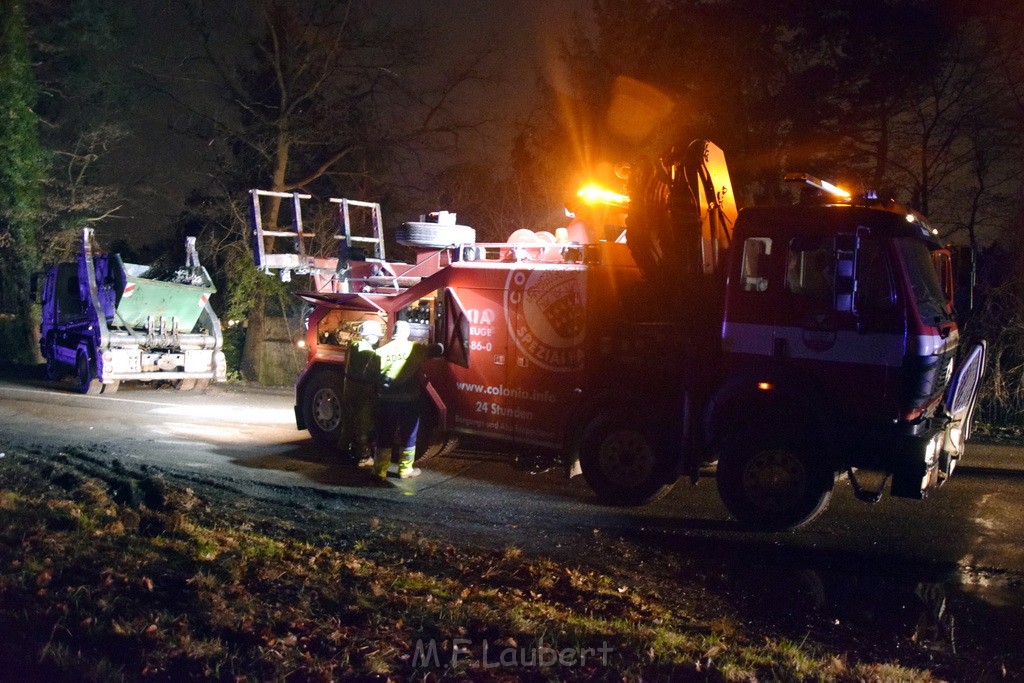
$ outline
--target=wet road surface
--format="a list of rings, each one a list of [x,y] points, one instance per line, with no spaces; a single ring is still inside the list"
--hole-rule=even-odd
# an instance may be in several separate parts
[[[1024,679],[1024,661],[1018,647],[1024,635],[1024,448],[1015,445],[972,443],[951,482],[921,502],[886,497],[874,507],[856,501],[847,483],[839,483],[831,505],[821,518],[797,533],[766,534],[745,531],[731,521],[717,497],[712,476],[693,486],[682,480],[667,497],[640,509],[598,506],[581,478],[567,480],[559,470],[537,472],[497,452],[466,448],[426,464],[424,476],[384,489],[371,487],[367,473],[317,455],[306,433],[295,430],[290,393],[212,389],[206,394],[131,386],[113,395],[80,396],[50,382],[0,380],[0,448],[76,448],[127,463],[142,463],[184,476],[216,479],[259,499],[287,500],[341,517],[385,517],[425,528],[438,536],[496,547],[515,546],[565,559],[633,568],[676,584],[697,580],[729,596],[741,615],[799,640],[807,637],[861,654],[907,653],[922,666],[955,655],[960,665],[953,678],[979,680]]]

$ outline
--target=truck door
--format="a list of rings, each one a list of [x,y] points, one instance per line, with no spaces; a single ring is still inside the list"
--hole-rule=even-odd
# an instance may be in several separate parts
[[[505,413],[505,394],[507,363],[507,333],[501,309],[503,292],[499,287],[489,287],[485,282],[483,286],[460,286],[446,288],[438,293],[440,328],[445,329],[445,360],[437,359],[429,363],[428,377],[445,411],[445,422],[448,428],[466,433],[509,438],[512,428],[503,417]]]
[[[905,321],[899,310],[889,258],[884,240],[873,237],[865,230],[855,234],[829,235],[794,235],[787,244],[784,301],[777,311],[773,352],[790,360],[803,372],[811,374],[844,412],[855,418],[877,418],[879,409],[894,418],[898,411],[894,387],[896,373],[902,363],[905,344]]]

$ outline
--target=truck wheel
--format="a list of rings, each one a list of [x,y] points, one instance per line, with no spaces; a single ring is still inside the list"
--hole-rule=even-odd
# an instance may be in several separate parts
[[[45,370],[45,375],[48,380],[53,381],[58,381],[62,379],[67,372],[67,368],[62,363],[52,358],[46,359]]]
[[[76,371],[78,383],[78,389],[80,393],[91,395],[99,394],[102,390],[102,383],[94,375],[88,355],[83,349],[77,352],[76,361]]]
[[[301,408],[306,426],[318,447],[332,452],[337,450],[344,420],[341,401],[344,377],[340,372],[328,370],[320,372],[311,379],[303,394]]]
[[[447,436],[426,441],[420,440],[418,447],[419,453],[417,457],[417,462],[424,462],[430,459],[447,455],[454,451],[458,446],[461,440],[456,436]]]
[[[424,400],[421,410],[421,419],[417,442],[417,462],[424,462],[430,459],[446,455],[454,451],[459,446],[459,438],[445,430],[444,426],[440,422],[436,407],[428,400]]]
[[[610,415],[595,419],[584,433],[580,448],[580,462],[585,480],[602,502],[617,505],[640,505],[661,497],[669,491],[674,483],[674,477],[663,447],[655,436],[656,430],[634,416]]]
[[[395,238],[398,243],[406,246],[432,248],[439,249],[458,244],[471,244],[475,242],[476,231],[468,226],[418,222],[407,222],[395,229]]]
[[[793,530],[809,523],[824,511],[831,498],[835,476],[828,463],[816,457],[810,446],[787,443],[781,439],[767,439],[751,434],[743,434],[738,436],[723,449],[717,468],[717,486],[721,499],[730,513],[743,525],[765,531]]]

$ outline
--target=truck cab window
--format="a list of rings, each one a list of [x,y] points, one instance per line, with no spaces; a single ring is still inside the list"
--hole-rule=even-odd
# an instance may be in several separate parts
[[[796,238],[791,241],[788,254],[786,276],[786,291],[811,300],[825,302],[832,302],[834,297],[834,257],[832,240],[828,238]]]
[[[868,312],[877,312],[894,310],[894,292],[891,275],[883,246],[878,239],[864,238],[861,242],[857,262],[855,306],[857,311]]]
[[[895,240],[902,255],[920,318],[924,322],[931,324],[948,320],[950,316],[946,309],[945,297],[939,276],[932,262],[931,253],[924,240],[909,237]]]
[[[769,282],[769,259],[771,252],[772,238],[752,237],[745,240],[742,255],[741,277],[744,291],[750,291],[763,292],[767,290]]]

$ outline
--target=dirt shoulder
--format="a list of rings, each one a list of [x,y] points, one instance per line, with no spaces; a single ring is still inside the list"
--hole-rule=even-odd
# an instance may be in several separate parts
[[[197,678],[241,680],[424,679],[487,680],[547,679],[742,680],[936,680],[928,670],[888,659],[877,661],[811,642],[781,638],[735,618],[726,599],[696,584],[665,585],[634,572],[528,556],[515,547],[494,551],[437,539],[375,519],[337,520],[310,509],[279,506],[242,496],[215,481],[184,481],[145,467],[133,472],[118,461],[84,452],[21,452],[6,452],[0,462],[0,563],[0,660],[8,664],[0,679],[16,671],[18,680],[177,680]]]

